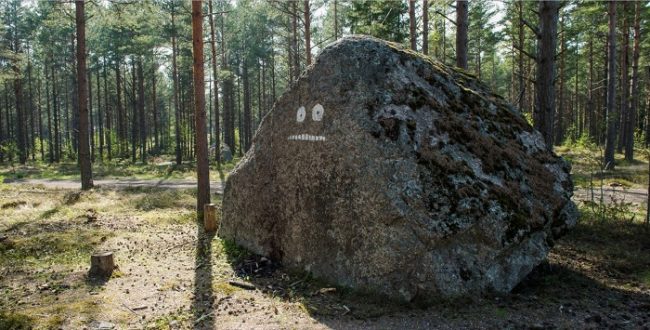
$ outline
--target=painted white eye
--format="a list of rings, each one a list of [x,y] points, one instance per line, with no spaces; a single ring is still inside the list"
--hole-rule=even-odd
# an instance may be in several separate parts
[[[296,116],[297,123],[298,122],[303,122],[306,116],[306,109],[302,105],[298,110]]]
[[[313,107],[312,112],[312,120],[315,121],[321,121],[323,117],[324,113],[324,109],[322,105],[321,104],[317,104]]]

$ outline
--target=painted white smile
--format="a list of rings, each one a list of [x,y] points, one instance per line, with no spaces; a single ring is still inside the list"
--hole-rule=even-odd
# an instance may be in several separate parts
[[[292,135],[288,137],[288,140],[293,141],[324,141],[327,139],[323,136],[319,136],[307,134],[302,134],[298,135]]]

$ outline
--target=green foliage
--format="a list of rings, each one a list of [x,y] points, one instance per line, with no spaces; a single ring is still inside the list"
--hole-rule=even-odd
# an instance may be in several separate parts
[[[404,42],[408,35],[406,30],[407,22],[404,21],[403,15],[407,10],[406,3],[402,1],[382,0],[361,0],[357,1],[352,1],[350,9],[346,12],[351,28],[352,34],[366,34],[383,39],[400,43]]]

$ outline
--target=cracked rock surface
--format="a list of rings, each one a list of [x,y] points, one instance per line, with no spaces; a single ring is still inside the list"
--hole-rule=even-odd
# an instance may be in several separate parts
[[[511,105],[474,77],[393,44],[367,37],[353,36],[341,40],[324,49],[313,65],[276,103],[256,132],[252,147],[228,178],[223,199],[223,215],[219,235],[255,252],[339,285],[375,292],[406,301],[510,291],[537,265],[545,259],[555,239],[576,223],[577,211],[571,200],[573,186],[569,175],[570,165],[546,149],[542,138]]]

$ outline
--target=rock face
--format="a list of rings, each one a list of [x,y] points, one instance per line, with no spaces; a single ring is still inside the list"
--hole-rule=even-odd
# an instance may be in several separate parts
[[[542,138],[513,107],[472,76],[386,42],[366,37],[349,37],[341,40],[323,50],[313,66],[278,100],[273,109],[263,120],[255,135],[252,147],[228,178],[223,199],[223,215],[219,235],[251,250],[340,285],[377,292],[400,300],[431,299],[489,292],[508,292],[545,258],[556,237],[575,224],[578,210],[570,200],[573,188],[567,163],[546,149]]]

